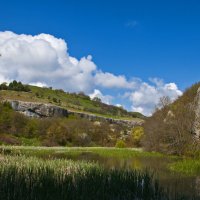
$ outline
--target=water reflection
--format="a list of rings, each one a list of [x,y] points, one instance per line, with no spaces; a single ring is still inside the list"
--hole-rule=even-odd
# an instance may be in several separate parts
[[[151,170],[155,177],[157,177],[162,185],[166,188],[169,188],[169,191],[173,193],[177,192],[185,195],[190,199],[194,199],[191,197],[195,196],[195,199],[200,199],[200,176],[197,177],[193,176],[186,176],[182,174],[178,173],[172,172],[168,169],[168,165],[173,161],[169,158],[157,157],[135,157],[127,159],[125,159],[114,157],[111,158],[103,157],[93,153],[91,153],[85,152],[77,156],[67,156],[68,159],[77,160],[95,161],[102,165],[106,168],[113,169],[127,169],[131,170],[132,169],[143,170],[147,169]]]

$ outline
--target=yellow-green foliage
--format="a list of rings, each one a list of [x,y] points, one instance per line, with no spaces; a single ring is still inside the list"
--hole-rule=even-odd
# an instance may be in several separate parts
[[[132,131],[132,137],[134,145],[139,146],[141,145],[141,140],[144,134],[144,130],[143,127],[139,126],[137,126],[133,128]]]
[[[115,147],[118,148],[125,148],[126,146],[125,142],[122,140],[117,140]]]

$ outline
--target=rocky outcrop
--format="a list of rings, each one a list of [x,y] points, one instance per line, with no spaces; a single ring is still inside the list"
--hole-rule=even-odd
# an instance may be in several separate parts
[[[117,119],[109,118],[101,116],[99,116],[92,114],[77,112],[68,111],[69,115],[76,115],[82,118],[87,119],[91,121],[98,121],[107,122],[111,124],[117,124],[123,126],[133,127],[137,125],[142,125],[143,121],[144,120],[138,120],[132,119],[134,120],[127,120]]]
[[[47,104],[32,102],[27,102],[16,100],[7,100],[5,101],[9,102],[14,110],[19,112],[29,117],[35,117],[39,118],[46,117],[64,117],[68,116],[68,111],[64,109],[57,106],[51,105],[52,104]]]
[[[195,117],[196,117],[194,125],[194,133],[196,134],[197,138],[200,138],[200,87],[197,92],[197,95],[195,99],[195,108],[196,106],[195,111]]]
[[[49,104],[32,102],[28,102],[16,100],[7,100],[5,101],[9,102],[14,110],[19,112],[29,117],[35,117],[39,118],[50,117],[66,117],[70,115],[74,115],[92,121],[96,121],[107,122],[111,124],[117,124],[123,126],[133,127],[137,125],[141,125],[143,122],[143,120],[134,120],[136,119],[130,120],[125,120],[109,118],[92,114],[70,111],[61,107]]]

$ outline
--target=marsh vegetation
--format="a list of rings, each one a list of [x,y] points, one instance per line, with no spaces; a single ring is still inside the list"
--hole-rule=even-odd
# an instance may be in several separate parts
[[[144,152],[140,149],[99,148],[75,148],[53,147],[49,148],[43,147],[16,147],[2,146],[0,150],[1,154],[0,177],[0,191],[4,199],[51,199],[101,199],[106,200],[127,199],[145,199],[149,200],[160,199],[198,199],[198,186],[195,182],[194,176],[188,175],[181,175],[181,173],[171,171],[170,166],[181,161],[176,157],[167,157],[159,153],[154,153]]]
[[[6,156],[1,158],[2,163],[0,166],[0,190],[1,198],[8,200],[13,199],[18,200],[18,199],[22,200],[27,199],[27,200],[44,199],[52,200],[77,199],[113,199],[117,200],[126,199],[126,200],[133,199],[168,199],[166,194],[163,189],[159,186],[158,182],[154,180],[151,174],[147,172],[140,172],[133,170],[129,171],[125,170],[107,170],[97,165],[97,164],[80,161],[76,162],[62,159],[52,160],[43,160],[38,158],[21,156]]]

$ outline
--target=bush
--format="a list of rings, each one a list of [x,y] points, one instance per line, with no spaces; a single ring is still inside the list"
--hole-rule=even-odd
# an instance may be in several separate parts
[[[126,146],[125,142],[122,140],[117,140],[115,147],[118,148],[125,148]]]
[[[137,126],[133,128],[132,131],[132,136],[133,144],[138,147],[141,146],[141,140],[144,134],[144,130],[143,127],[139,126]]]

